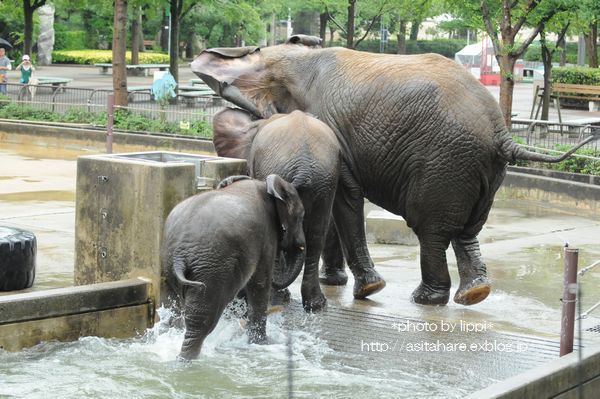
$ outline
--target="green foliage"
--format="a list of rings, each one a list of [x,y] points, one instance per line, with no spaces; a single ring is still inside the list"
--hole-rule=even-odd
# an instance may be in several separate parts
[[[564,67],[562,68],[553,68],[552,77],[552,81],[556,83],[575,84],[592,85],[600,86],[600,69],[596,68],[576,67]]]
[[[106,126],[107,120],[107,115],[105,112],[97,113],[92,113],[79,109],[69,109],[65,114],[61,114],[50,111],[37,109],[29,106],[25,106],[15,103],[10,103],[8,97],[0,96],[0,118],[9,119],[41,121],[72,123],[85,123],[97,126]],[[191,121],[189,125],[189,129],[181,129],[179,122],[167,122],[163,120],[155,120],[143,115],[136,114],[125,110],[118,110],[114,115],[114,127],[119,130],[163,133],[167,133],[202,138],[212,138],[212,129],[206,121],[202,120]]]
[[[600,160],[578,157],[569,157],[568,159],[556,164],[549,164],[550,168],[556,170],[575,173],[579,173],[595,175],[600,175]],[[581,149],[576,151],[576,154],[591,156],[598,156],[597,151],[589,149]],[[565,145],[556,145],[555,148],[561,151],[567,151],[573,147]]]
[[[86,31],[73,31],[69,30],[63,25],[55,25],[55,39],[54,50],[82,50],[87,48],[86,35]]]
[[[538,41],[530,45],[525,53],[523,57],[525,61],[533,61],[542,62],[541,47]],[[572,64],[577,64],[577,58],[578,44],[575,42],[568,42],[566,46],[566,62]],[[558,61],[560,55],[558,49],[554,56],[554,61]]]
[[[567,159],[558,163],[533,163],[526,161],[517,161],[517,166],[526,166],[560,171],[572,173],[580,173],[600,176],[600,160],[588,158],[572,156]],[[598,150],[588,149],[580,149],[575,152],[575,154],[598,158],[599,154]],[[555,150],[566,152],[573,146],[563,145],[556,145]],[[513,136],[513,140],[518,144],[524,144],[525,140],[522,138],[517,136]]]
[[[413,54],[436,53],[453,59],[456,52],[460,51],[466,44],[466,40],[456,39],[434,39],[432,40],[427,40],[407,41],[406,44],[407,54]],[[365,40],[358,45],[358,50],[379,53],[380,47],[380,41],[376,39],[372,40]],[[397,51],[397,40],[389,40],[385,47],[385,53],[395,54]],[[333,43],[337,46],[343,46],[343,43]]]
[[[53,62],[58,63],[86,64],[105,63],[112,63],[112,51],[108,50],[60,50],[53,52]],[[140,64],[169,63],[169,56],[162,53],[155,53],[146,52],[142,53],[139,53],[139,60]],[[126,54],[126,62],[131,64],[131,53],[129,50]]]

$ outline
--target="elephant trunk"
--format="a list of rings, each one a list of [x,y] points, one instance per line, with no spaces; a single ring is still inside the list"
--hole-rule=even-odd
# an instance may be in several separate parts
[[[594,135],[591,136],[582,141],[565,153],[558,156],[554,156],[532,152],[517,144],[506,134],[501,144],[501,153],[505,159],[511,163],[513,163],[517,160],[521,160],[537,162],[542,162],[555,163],[563,161],[584,145],[599,138]]]
[[[304,264],[305,258],[305,251],[303,247],[301,247],[293,250],[282,251],[275,263],[275,266],[273,272],[272,287],[276,290],[281,290],[286,288],[293,283],[300,273]]]

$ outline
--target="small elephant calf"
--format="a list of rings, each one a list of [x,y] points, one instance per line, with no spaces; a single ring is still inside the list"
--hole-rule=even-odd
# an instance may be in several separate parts
[[[241,289],[245,288],[248,304],[248,333],[251,343],[265,342],[266,336],[266,314],[272,282],[274,288],[280,289],[290,284],[301,271],[305,258],[305,239],[302,227],[304,208],[295,188],[277,175],[269,175],[265,181],[254,180],[246,176],[236,176],[225,179],[216,190],[196,195],[181,202],[173,209],[166,220],[161,255],[163,270],[168,270],[168,284],[182,302],[186,332],[179,357],[186,360],[195,358],[199,355],[204,339],[215,327],[223,311]],[[280,250],[285,252],[286,276],[277,276],[277,285],[273,280],[273,269]]]

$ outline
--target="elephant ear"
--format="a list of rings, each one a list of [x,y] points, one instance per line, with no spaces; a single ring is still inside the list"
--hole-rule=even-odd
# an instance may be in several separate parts
[[[319,48],[322,46],[322,40],[320,37],[312,36],[301,34],[296,34],[298,35],[293,35],[286,40],[286,44],[296,44],[303,45],[308,47],[312,47]]]
[[[260,53],[260,49],[255,47],[226,49],[221,48],[204,50],[191,64],[192,71],[197,75],[214,91],[223,98],[248,111],[258,118],[267,118],[276,112],[272,93],[270,88],[268,72]]]
[[[277,290],[283,289],[288,286],[294,281],[301,271],[305,260],[305,239],[303,229],[303,223],[304,209],[301,200],[296,190],[292,185],[276,175],[269,175],[266,180],[267,188],[267,192],[274,197],[278,216],[281,227],[280,238],[280,251],[273,270],[272,281],[272,287]]]
[[[217,113],[213,118],[213,143],[218,156],[243,159],[248,159],[253,140],[258,131],[258,125],[254,120],[253,115],[245,111],[238,108],[227,108]]]

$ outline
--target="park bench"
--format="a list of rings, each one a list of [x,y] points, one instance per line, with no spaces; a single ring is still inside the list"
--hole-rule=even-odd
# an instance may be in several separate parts
[[[126,65],[126,68],[128,75],[139,76],[148,76],[148,71],[151,69],[157,69],[161,71],[165,71],[169,69],[169,64],[135,64],[133,65]],[[100,68],[102,74],[106,74],[108,71],[108,69],[113,67],[112,63],[96,63],[95,66]]]
[[[552,83],[551,88],[550,98],[555,101],[555,105],[558,113],[559,123],[562,123],[562,118],[560,106],[560,99],[567,99],[594,102],[600,102],[600,86],[572,84],[556,83]],[[537,87],[534,95],[534,99],[531,111],[530,119],[537,119],[543,102],[544,88],[542,87]]]
[[[38,82],[38,86],[42,86],[47,85],[52,86],[53,93],[61,89],[64,89],[66,85],[74,79],[67,78],[47,77],[43,77],[33,76]]]

